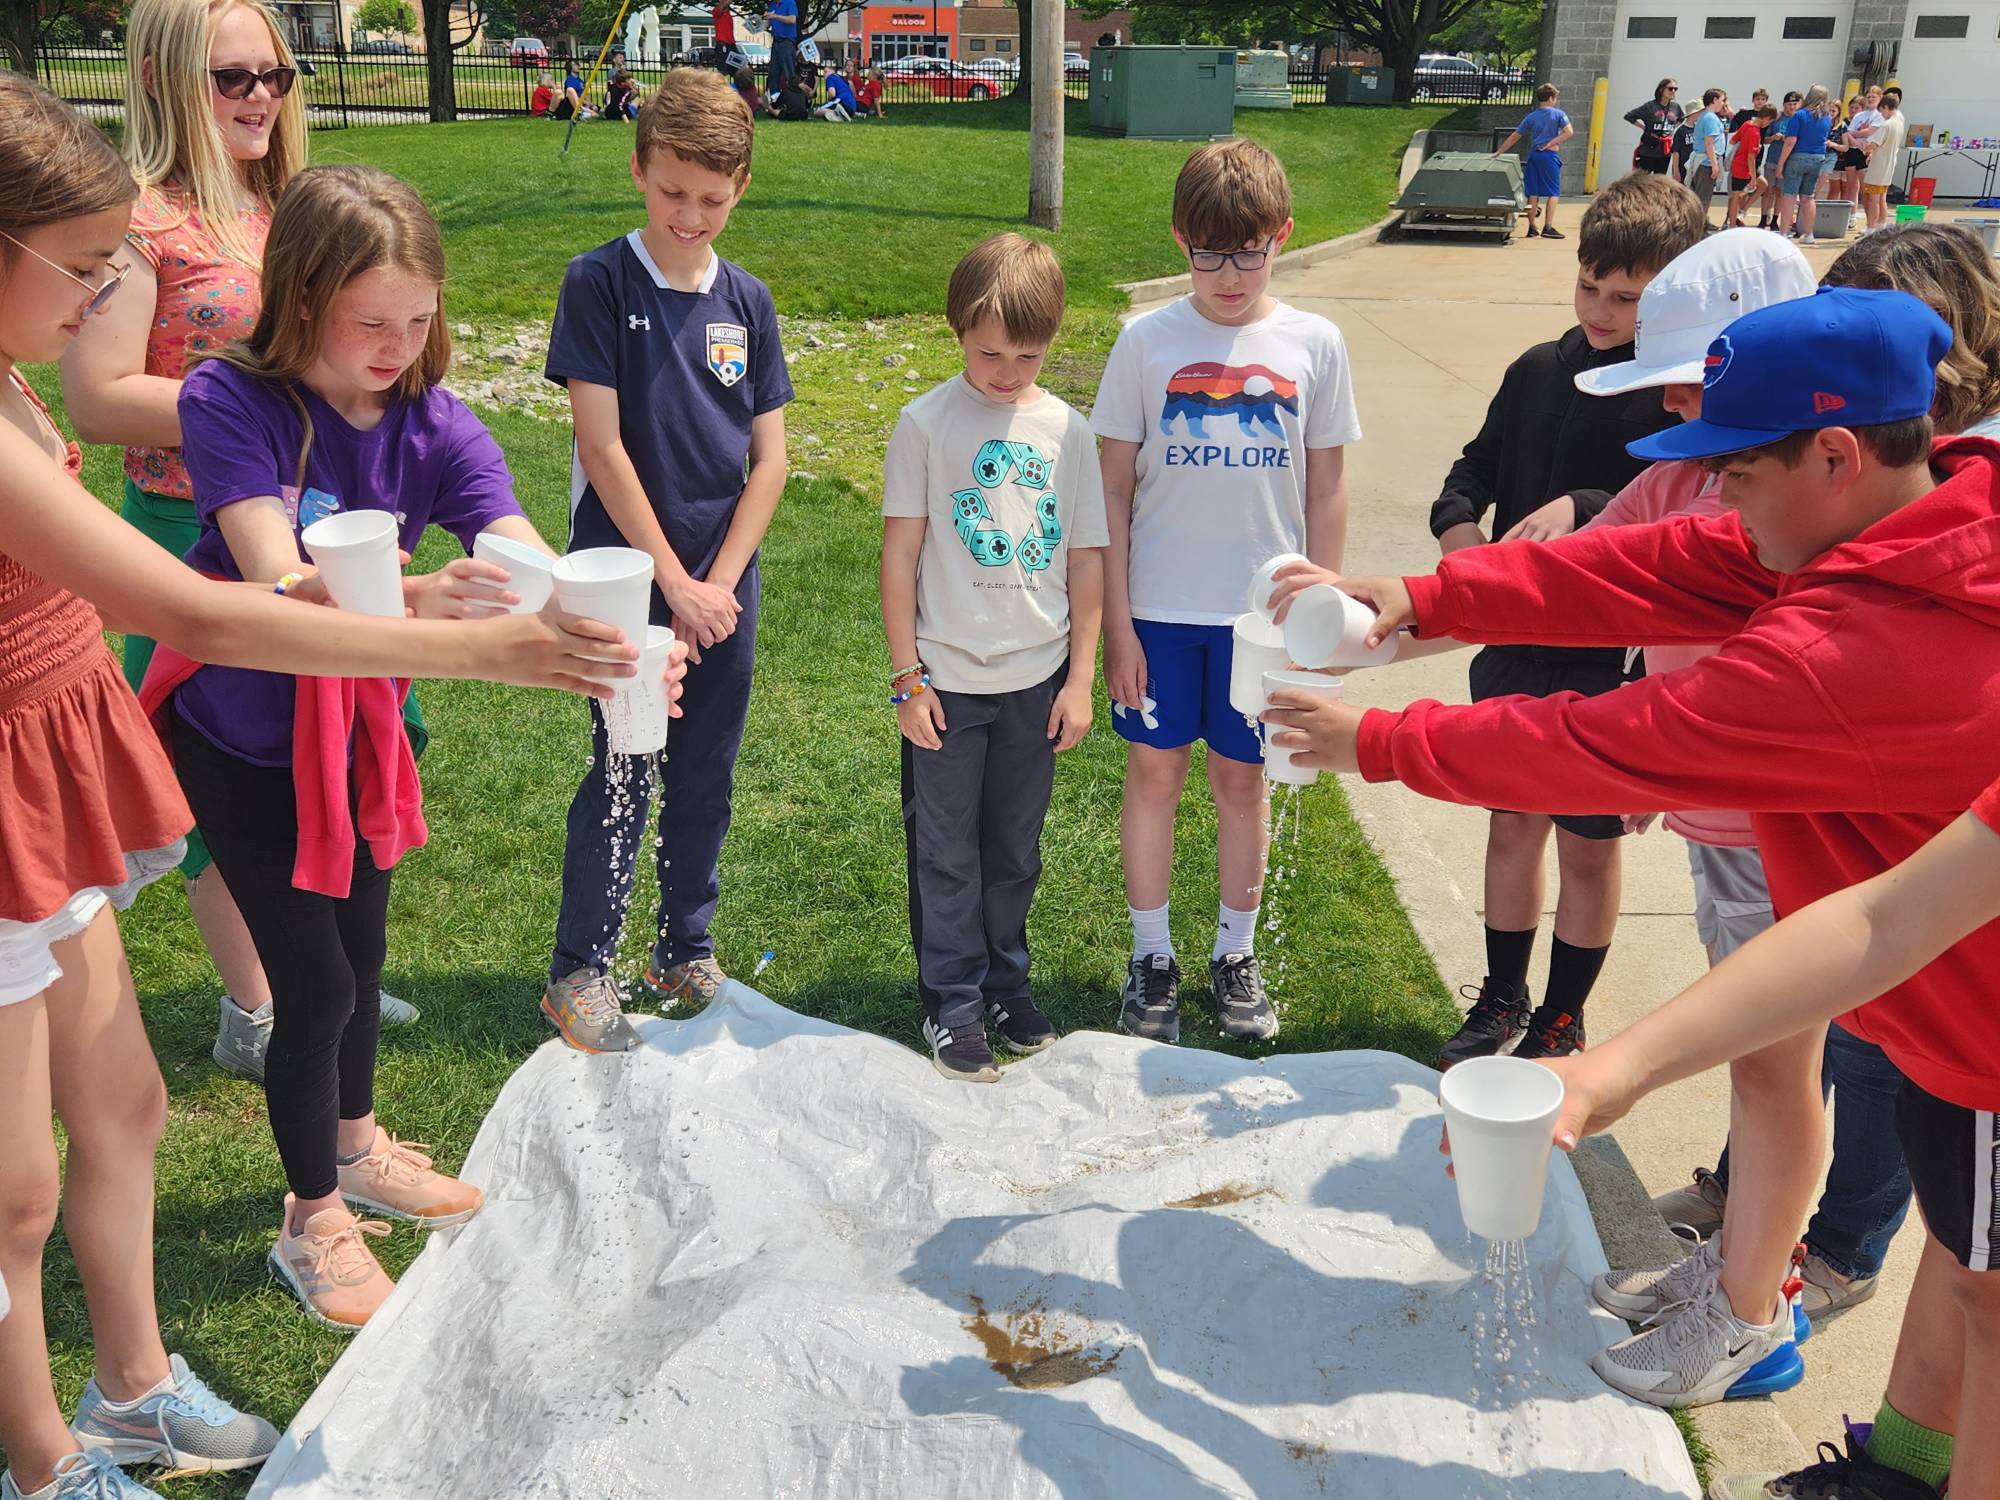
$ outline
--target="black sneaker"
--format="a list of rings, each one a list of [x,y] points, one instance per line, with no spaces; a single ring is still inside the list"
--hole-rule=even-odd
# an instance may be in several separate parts
[[[1784,1497],[1788,1500],[1937,1500],[1938,1492],[1923,1481],[1870,1459],[1854,1424],[1848,1424],[1845,1454],[1828,1441],[1817,1445],[1820,1461],[1788,1474],[1773,1476],[1731,1476],[1713,1481],[1709,1494],[1724,1500],[1761,1500],[1765,1497]]]
[[[977,1020],[947,1029],[935,1016],[926,1015],[922,1033],[933,1050],[935,1068],[945,1078],[965,1082],[993,1082],[999,1080],[1000,1073],[982,1021]]]
[[[1058,1033],[1046,1014],[1027,996],[1008,1001],[987,1001],[985,1015],[998,1032],[1008,1049],[1018,1054],[1038,1052],[1052,1046],[1058,1038]]]
[[[1181,975],[1172,954],[1157,953],[1129,961],[1127,978],[1121,996],[1119,1028],[1128,1034],[1147,1039],[1177,1042],[1179,1029],[1179,990]]]
[[[1517,993],[1508,986],[1496,984],[1488,975],[1476,993],[1462,986],[1461,993],[1472,999],[1473,1004],[1459,1030],[1440,1048],[1436,1064],[1440,1071],[1472,1058],[1496,1055],[1528,1022],[1530,1004],[1525,990]]]
[[[1519,1058],[1532,1059],[1565,1056],[1585,1049],[1585,1031],[1581,1016],[1566,1010],[1557,1010],[1551,1003],[1544,1003],[1535,1010],[1529,1019],[1523,1036],[1512,1055]]]
[[[1211,961],[1210,974],[1219,1027],[1225,1036],[1240,1040],[1258,1040],[1276,1037],[1280,1023],[1268,999],[1258,963],[1254,955],[1228,954]]]

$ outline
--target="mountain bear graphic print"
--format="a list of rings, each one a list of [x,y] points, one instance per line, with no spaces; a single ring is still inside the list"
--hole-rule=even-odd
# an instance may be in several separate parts
[[[1198,362],[1181,367],[1168,381],[1160,422],[1162,433],[1173,434],[1178,420],[1187,436],[1207,437],[1206,419],[1234,417],[1243,435],[1285,436],[1279,412],[1298,416],[1298,383],[1262,364],[1235,366],[1211,362]]]

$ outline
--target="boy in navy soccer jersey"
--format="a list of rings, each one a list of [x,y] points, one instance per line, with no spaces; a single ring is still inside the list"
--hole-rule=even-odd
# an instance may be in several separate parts
[[[711,247],[749,183],[753,127],[750,114],[728,82],[709,70],[674,69],[640,112],[632,170],[646,203],[646,226],[572,261],[560,294],[545,374],[569,389],[575,429],[570,547],[631,546],[654,558],[653,621],[671,624],[690,649],[682,719],[663,758],[657,859],[661,902],[657,939],[643,983],[650,996],[669,1003],[712,999],[724,979],[708,932],[719,891],[718,859],[729,821],[733,769],[747,714],[760,588],[756,553],[778,503],[787,468],[783,408],[792,396],[769,289]],[[562,903],[542,1009],[567,1042],[585,1052],[622,1051],[637,1043],[609,969],[625,913],[647,805],[644,757],[609,756],[603,713],[592,702],[593,761],[568,814]]]

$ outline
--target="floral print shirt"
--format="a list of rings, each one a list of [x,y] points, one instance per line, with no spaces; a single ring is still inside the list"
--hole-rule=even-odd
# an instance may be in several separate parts
[[[136,205],[127,239],[154,270],[158,290],[146,347],[145,374],[173,379],[183,379],[191,360],[249,334],[260,309],[259,270],[227,256],[191,201],[172,186],[147,189]],[[128,447],[125,454],[125,474],[142,490],[191,502],[191,487],[178,448]],[[269,211],[261,207],[243,213],[243,226],[254,249],[260,254],[271,223]]]

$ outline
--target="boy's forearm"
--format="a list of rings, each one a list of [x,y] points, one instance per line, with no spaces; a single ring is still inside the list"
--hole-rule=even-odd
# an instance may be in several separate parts
[[[1313,563],[1337,573],[1342,571],[1348,522],[1348,489],[1343,463],[1336,462],[1330,475],[1314,476],[1315,454],[1308,452],[1309,487],[1305,505],[1306,539],[1305,553]]]
[[[1104,605],[1105,581],[1104,557],[1106,548],[1072,549],[1067,563],[1067,581],[1070,615],[1068,682],[1094,681]]]
[[[1102,553],[1102,628],[1130,630],[1132,620],[1129,591],[1129,542],[1132,498],[1130,494],[1117,494],[1108,490],[1105,495],[1108,541]]]
[[[579,441],[578,457],[587,478],[615,527],[631,547],[647,552],[654,560],[655,580],[662,589],[685,581],[690,576],[666,537],[622,442],[613,442],[586,447]]]
[[[773,518],[782,495],[788,471],[788,460],[782,451],[775,455],[753,462],[723,544],[709,572],[708,581],[733,590],[759,548]]]
[[[892,672],[913,664],[920,660],[916,632],[916,564],[914,556],[906,556],[885,546],[880,567],[879,584],[882,617]]]

